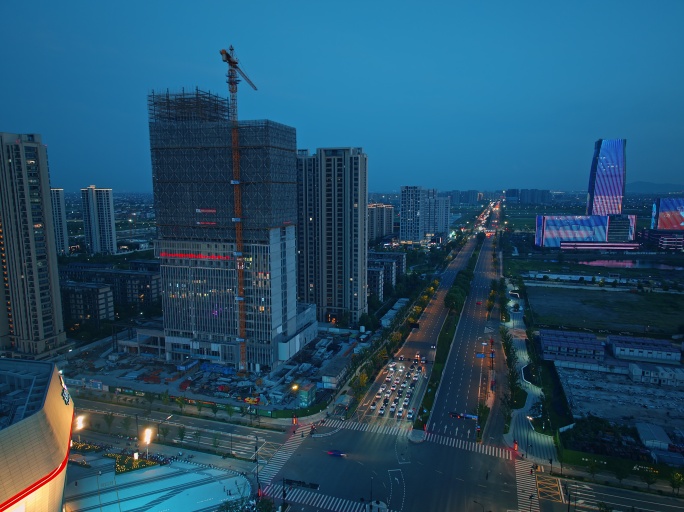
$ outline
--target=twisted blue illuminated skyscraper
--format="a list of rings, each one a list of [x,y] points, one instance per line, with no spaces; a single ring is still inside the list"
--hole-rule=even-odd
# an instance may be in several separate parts
[[[586,215],[610,215],[622,213],[622,203],[625,193],[626,163],[626,139],[615,139],[609,140],[599,139],[595,144],[595,149],[592,161],[589,184]]]

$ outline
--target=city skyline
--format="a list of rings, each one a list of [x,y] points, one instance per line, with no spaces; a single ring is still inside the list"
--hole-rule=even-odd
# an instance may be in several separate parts
[[[352,2],[342,11],[305,1],[295,8],[274,2],[231,8],[210,1],[200,10],[163,9],[130,3],[128,8],[75,2],[68,9],[41,1],[27,6],[12,3],[7,14],[13,21],[4,32],[7,41],[22,41],[5,55],[13,78],[0,84],[0,94],[14,100],[3,105],[3,130],[16,133],[40,133],[50,149],[51,185],[69,192],[93,182],[120,192],[150,192],[152,187],[145,105],[147,92],[164,85],[175,91],[195,85],[226,97],[225,70],[218,51],[234,44],[241,65],[260,90],[254,92],[243,83],[239,94],[241,119],[271,119],[297,129],[297,148],[363,147],[373,162],[369,169],[369,190],[398,191],[403,184],[443,190],[520,187],[565,190],[584,190],[591,161],[590,145],[599,138],[626,138],[629,142],[630,180],[680,184],[683,171],[677,150],[683,106],[684,68],[669,59],[669,50],[683,45],[684,35],[678,30],[684,4],[664,0],[656,11],[639,2],[609,2],[551,6],[542,3],[517,6],[499,2],[492,6],[438,4],[422,10],[411,4],[369,5]],[[89,144],[83,144],[82,133],[89,133]]]

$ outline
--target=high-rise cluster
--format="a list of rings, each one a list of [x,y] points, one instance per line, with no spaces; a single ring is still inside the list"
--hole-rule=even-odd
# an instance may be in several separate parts
[[[425,189],[419,186],[401,186],[400,234],[400,241],[406,243],[420,243],[446,235],[449,229],[450,213],[450,195],[439,195],[435,189]]]

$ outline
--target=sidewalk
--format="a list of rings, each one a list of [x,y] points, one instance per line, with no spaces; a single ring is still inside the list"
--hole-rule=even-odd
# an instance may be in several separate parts
[[[514,338],[513,343],[517,358],[517,369],[521,374],[522,388],[528,393],[525,405],[520,409],[513,410],[509,432],[503,435],[504,442],[507,446],[512,448],[517,440],[519,454],[537,464],[549,465],[549,460],[553,460],[557,465],[557,452],[552,435],[545,435],[534,430],[528,418],[532,406],[541,399],[542,389],[525,380],[522,369],[530,363],[524,339]]]

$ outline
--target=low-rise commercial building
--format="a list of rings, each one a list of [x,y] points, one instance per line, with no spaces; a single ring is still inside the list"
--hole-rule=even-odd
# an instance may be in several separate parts
[[[0,510],[15,512],[62,512],[63,493],[66,477],[66,470],[69,457],[74,408],[70,395],[55,365],[51,363],[12,359],[0,359]]]
[[[653,362],[658,362],[668,364],[680,364],[681,358],[681,349],[664,340],[616,335],[608,335],[607,341],[615,357],[619,359]]]
[[[541,343],[544,359],[549,360],[600,361],[605,361],[605,349],[602,343],[593,334],[584,332],[559,331],[551,330],[540,330]]]

